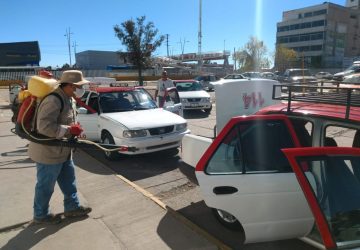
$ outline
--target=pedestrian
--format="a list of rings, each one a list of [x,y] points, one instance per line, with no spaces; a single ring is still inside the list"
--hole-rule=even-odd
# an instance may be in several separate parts
[[[168,78],[167,71],[163,71],[162,74],[162,78],[158,80],[156,92],[155,90],[155,100],[158,100],[158,103],[159,107],[162,107],[164,103],[164,97],[165,91],[167,88],[174,87],[173,81],[172,80]]]
[[[57,182],[64,196],[64,217],[78,217],[87,215],[92,209],[88,207],[81,206],[78,198],[74,165],[72,158],[72,149],[68,147],[56,146],[50,146],[33,142],[30,142],[28,152],[30,158],[36,163],[37,175],[37,182],[35,188],[34,207],[34,222],[38,223],[55,224],[61,222],[61,216],[50,213],[49,208],[49,202],[54,190],[55,183]],[[55,95],[49,95],[42,100],[37,110],[35,118],[35,128],[37,133],[48,137],[61,139],[79,135],[82,131],[81,127],[76,122],[76,109],[75,102],[73,98],[76,94],[83,91],[83,84],[89,81],[84,79],[81,71],[75,70],[64,71],[58,83],[59,85],[54,91]]]

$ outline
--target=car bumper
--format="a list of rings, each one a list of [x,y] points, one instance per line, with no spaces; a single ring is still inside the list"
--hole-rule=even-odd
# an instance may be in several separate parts
[[[190,130],[188,130],[178,133],[174,133],[156,136],[137,138],[126,138],[128,139],[118,138],[114,137],[115,144],[126,147],[131,148],[131,151],[121,151],[120,153],[124,154],[133,155],[142,154],[160,151],[172,148],[175,148],[180,146],[183,135],[190,133]]]
[[[209,109],[213,106],[212,105],[211,103],[183,103],[182,106],[183,104],[183,109],[186,110],[196,110]]]

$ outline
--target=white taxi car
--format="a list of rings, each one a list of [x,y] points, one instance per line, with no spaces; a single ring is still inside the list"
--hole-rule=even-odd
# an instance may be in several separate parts
[[[107,159],[116,159],[120,154],[141,154],[164,150],[179,147],[183,136],[190,132],[187,128],[187,121],[180,116],[158,107],[147,91],[143,88],[129,87],[101,87],[88,91],[82,98],[82,107],[78,107],[78,119],[84,130],[82,136],[89,140],[96,141],[100,141],[106,144],[113,144],[121,146],[120,152],[106,152],[105,155]]]
[[[203,88],[199,82],[195,80],[175,80],[177,81],[173,81],[173,82],[177,89],[179,94],[182,105],[184,110],[203,110],[207,113],[210,113],[212,109],[212,105],[210,100],[210,96],[207,92],[203,90]]]

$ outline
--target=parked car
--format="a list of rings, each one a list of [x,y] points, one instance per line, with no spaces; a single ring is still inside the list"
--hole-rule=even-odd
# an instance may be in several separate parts
[[[244,79],[245,77],[241,74],[229,74],[224,77],[222,78],[225,79]]]
[[[261,76],[260,72],[245,72],[241,74],[243,75],[243,76],[247,78],[261,78]]]
[[[177,81],[173,81],[173,82],[177,89],[179,94],[182,105],[184,110],[203,110],[207,113],[210,113],[212,109],[212,104],[210,99],[210,95],[205,91],[203,89],[201,85],[198,81],[192,80],[175,80]]]
[[[213,89],[213,87],[208,83],[216,81],[219,79],[214,75],[203,75],[201,76],[196,76],[194,80],[198,81],[201,85],[203,89],[208,89],[206,90],[212,91]]]
[[[288,69],[284,72],[282,82],[286,84],[297,85],[317,85],[317,81],[316,77],[312,76],[309,70],[307,69],[293,68],[295,69]]]
[[[82,99],[86,106],[78,108],[78,119],[84,130],[83,135],[86,139],[94,141],[100,141],[106,144],[113,144],[121,146],[121,152],[106,152],[105,156],[109,159],[116,159],[120,154],[141,154],[164,150],[179,147],[183,136],[190,132],[187,128],[187,121],[180,116],[158,107],[150,95],[145,89],[136,87],[100,87],[86,92]]]
[[[275,73],[269,72],[263,72],[260,74],[261,78],[262,78],[274,80],[277,80],[277,75],[273,74]]]
[[[354,64],[343,71],[335,74],[334,73],[333,79],[338,81],[342,81],[346,76],[356,73],[360,73],[360,63],[357,61],[353,63]]]
[[[357,74],[348,75],[350,76],[345,76],[343,81],[341,82],[344,84],[360,84],[360,73],[355,73]]]
[[[315,77],[318,79],[325,79],[330,80],[334,77],[333,76],[331,73],[327,72],[319,72],[315,74]]]
[[[330,249],[360,247],[360,235],[356,233],[360,230],[359,216],[360,212],[360,109],[358,105],[359,90],[350,90],[351,98],[344,102],[349,89],[339,89],[338,93],[325,93],[288,96],[276,95],[275,87],[273,95],[276,100],[288,100],[289,103],[282,103],[266,107],[251,116],[238,116],[231,119],[207,149],[196,166],[196,176],[205,202],[213,211],[217,219],[229,229],[241,231],[245,234],[245,242],[248,243],[295,238],[300,238],[315,246]],[[288,88],[294,88],[290,84]]]

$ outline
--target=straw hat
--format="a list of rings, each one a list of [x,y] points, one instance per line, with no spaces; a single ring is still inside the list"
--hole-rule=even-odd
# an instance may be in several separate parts
[[[58,84],[65,83],[71,83],[80,86],[84,84],[89,82],[88,80],[84,79],[82,72],[78,70],[68,70],[63,72]]]

